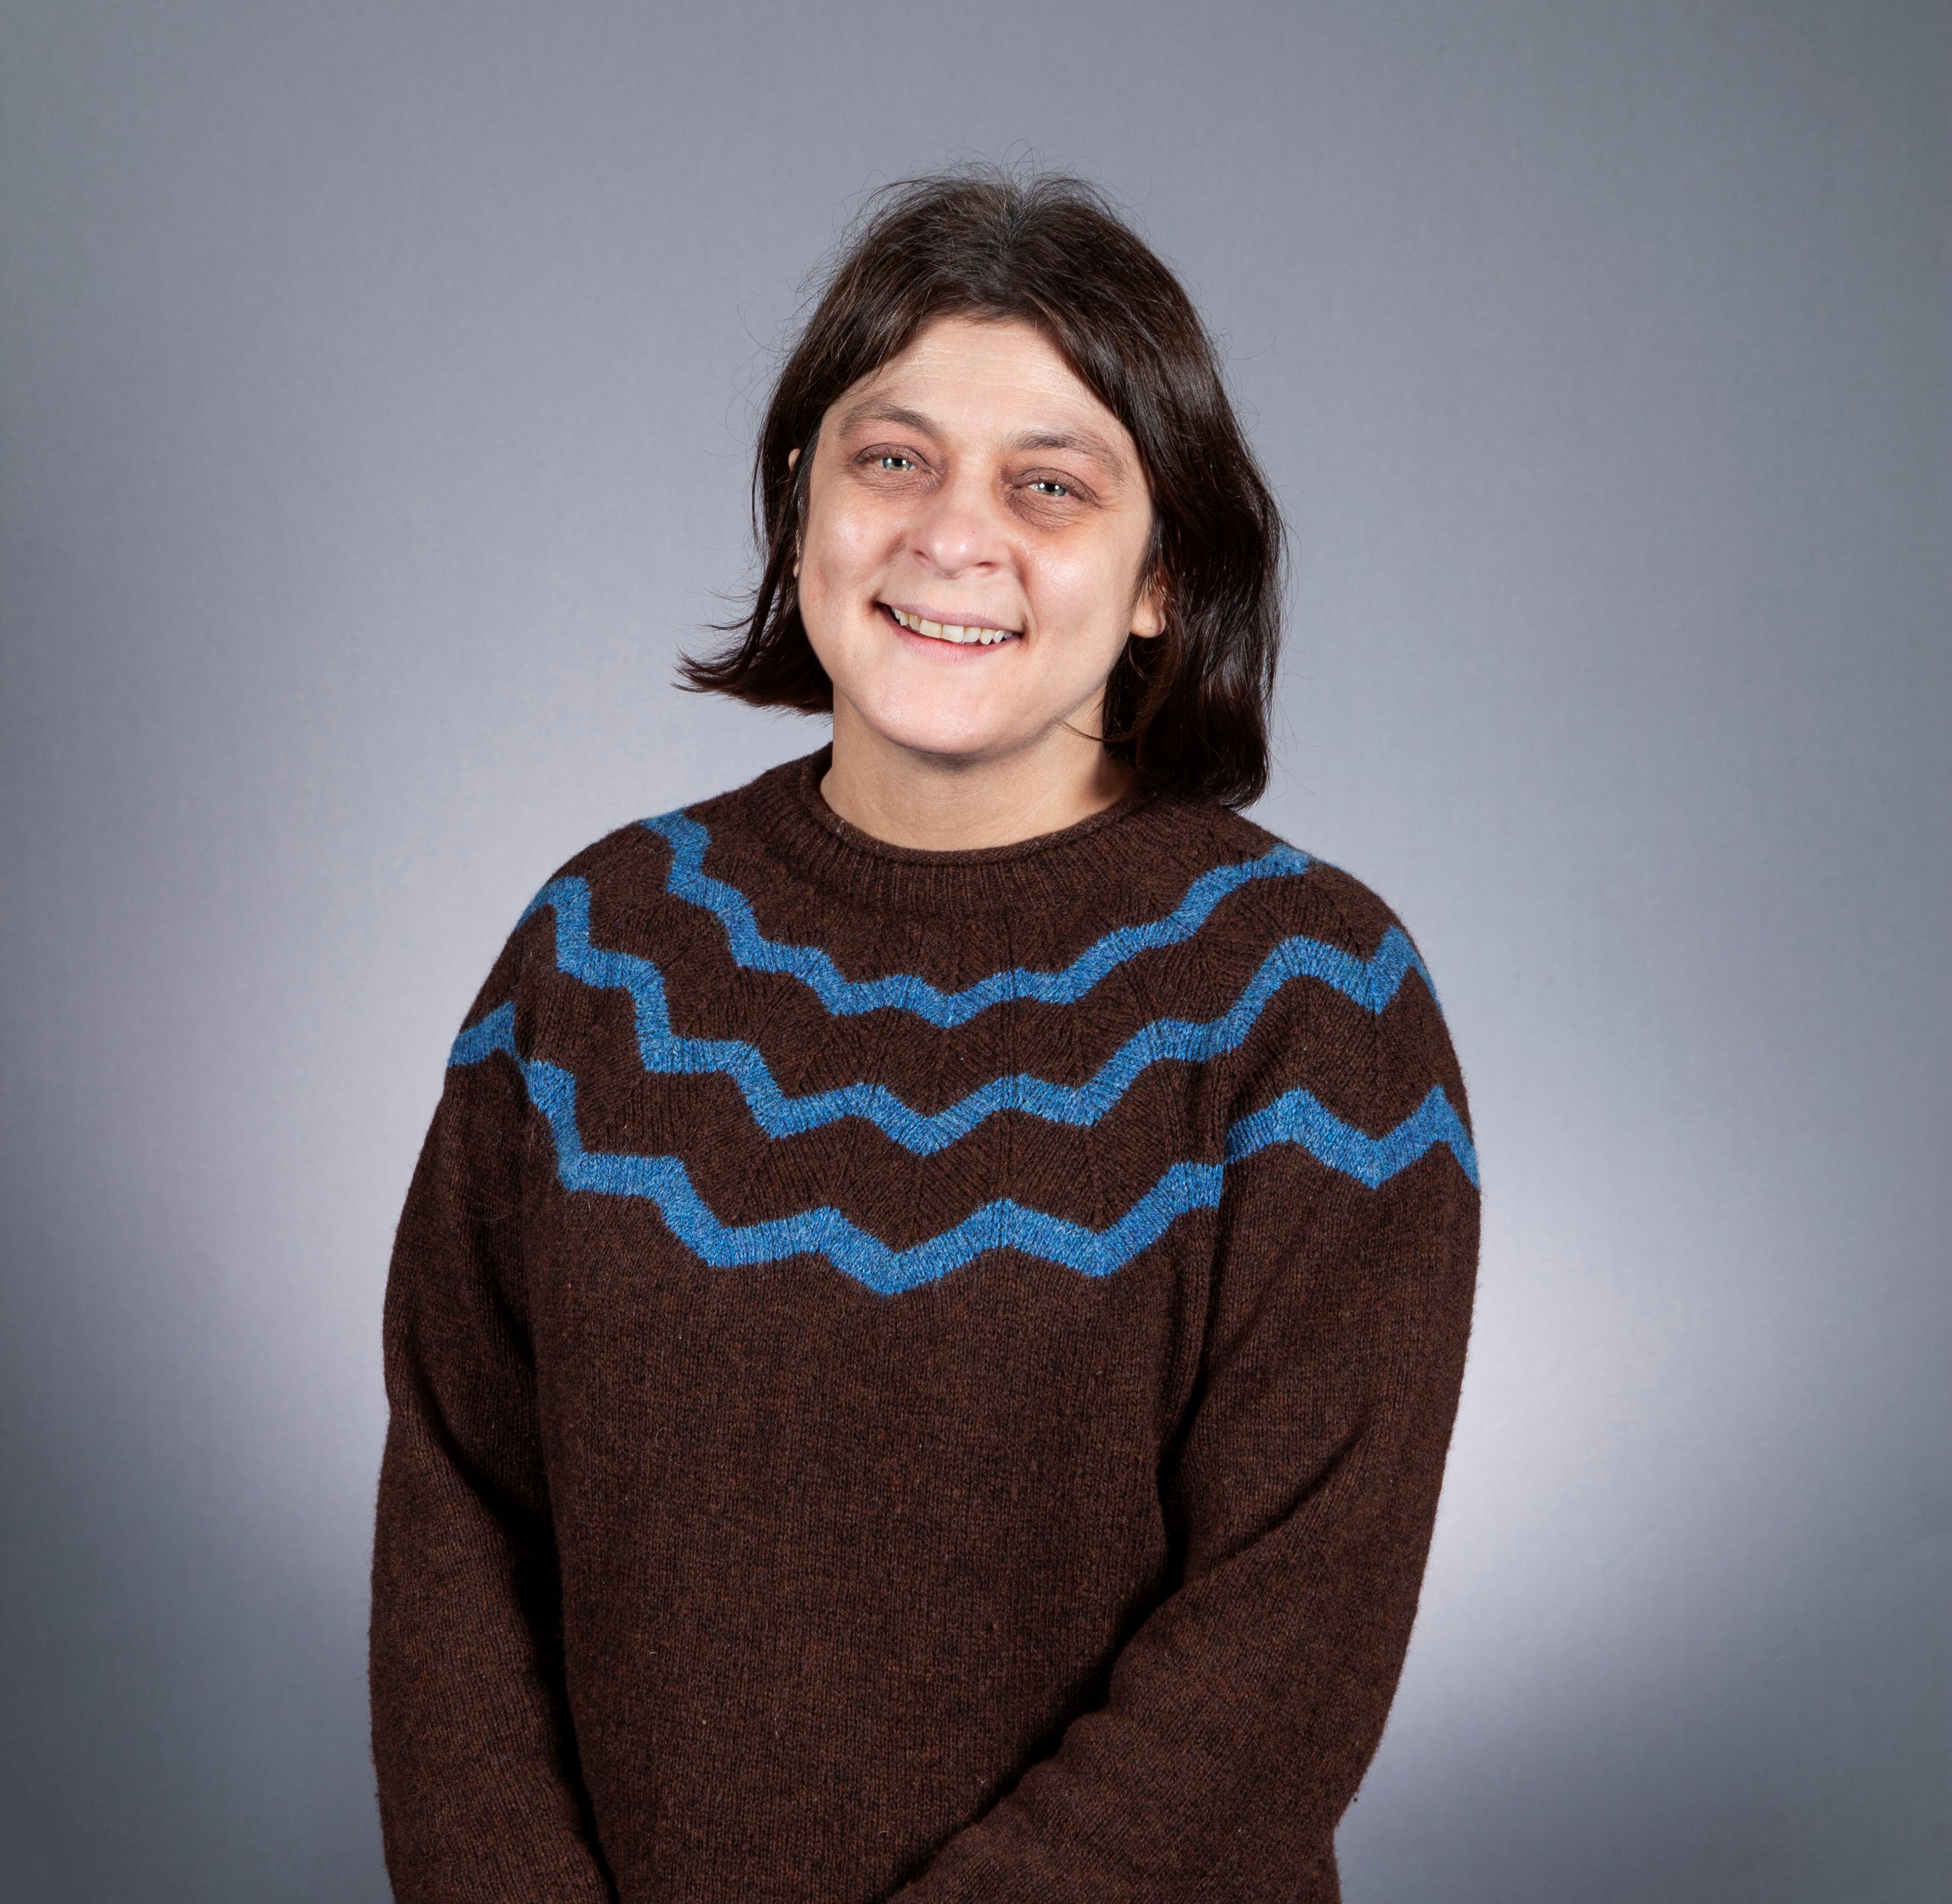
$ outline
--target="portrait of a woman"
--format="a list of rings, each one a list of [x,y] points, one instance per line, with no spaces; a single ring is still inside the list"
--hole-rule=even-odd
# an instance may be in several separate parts
[[[1430,973],[1396,916],[1363,883],[1243,816],[1267,784],[1284,531],[1197,312],[1176,277],[1095,190],[1066,177],[974,171],[933,176],[884,193],[839,256],[774,386],[756,447],[761,571],[749,617],[721,650],[684,664],[690,689],[832,719],[831,740],[741,784],[599,838],[540,887],[465,1017],[397,1232],[384,1317],[389,1424],[378,1503],[370,1655],[373,1735],[389,1871],[402,1904],[801,1900],[806,1904],[1322,1904],[1339,1896],[1333,1836],[1380,1740],[1415,1616],[1464,1363],[1478,1252],[1478,1174],[1463,1087]]]

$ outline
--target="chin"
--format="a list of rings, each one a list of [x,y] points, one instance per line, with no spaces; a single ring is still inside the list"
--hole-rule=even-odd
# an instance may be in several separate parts
[[[1009,722],[999,718],[995,710],[979,706],[946,704],[918,706],[913,703],[884,707],[856,702],[866,724],[887,743],[918,753],[940,756],[975,757],[1008,750],[1018,737]]]

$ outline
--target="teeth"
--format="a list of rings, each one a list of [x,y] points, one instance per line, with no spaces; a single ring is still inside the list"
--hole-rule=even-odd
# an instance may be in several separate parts
[[[993,645],[1011,638],[1012,631],[967,625],[943,624],[909,614],[891,607],[890,611],[900,625],[931,638],[943,640],[959,645]]]

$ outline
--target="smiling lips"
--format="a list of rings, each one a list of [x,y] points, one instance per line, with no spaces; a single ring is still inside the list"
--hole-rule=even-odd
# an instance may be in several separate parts
[[[902,628],[926,637],[961,645],[994,645],[1015,638],[1017,631],[976,625],[948,624],[911,614],[883,603],[893,618]]]

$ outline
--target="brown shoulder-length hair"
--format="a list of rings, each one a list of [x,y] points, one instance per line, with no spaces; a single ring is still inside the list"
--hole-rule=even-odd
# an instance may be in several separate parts
[[[1179,281],[1090,185],[1068,177],[978,168],[920,178],[885,187],[826,277],[817,305],[777,377],[759,439],[753,479],[754,528],[765,560],[748,614],[721,631],[736,637],[715,656],[681,658],[682,685],[764,706],[831,712],[833,691],[801,620],[791,573],[805,512],[812,448],[824,414],[845,391],[899,355],[927,321],[953,314],[1034,324],[1131,434],[1150,481],[1154,522],[1146,574],[1163,587],[1165,627],[1158,637],[1129,639],[1106,684],[1104,741],[1148,788],[1246,806],[1262,794],[1268,778],[1267,717],[1279,639],[1283,531],[1278,511],[1228,401],[1211,339]]]

